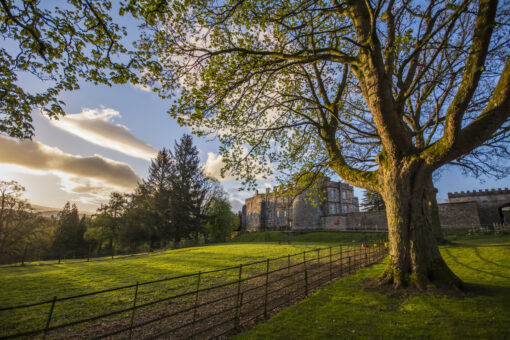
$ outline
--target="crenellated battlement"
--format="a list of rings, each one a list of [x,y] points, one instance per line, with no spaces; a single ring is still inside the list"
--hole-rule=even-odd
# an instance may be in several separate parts
[[[490,189],[481,190],[465,191],[450,193],[448,193],[448,197],[449,199],[454,198],[469,197],[478,196],[488,196],[493,195],[510,194],[510,189],[508,188],[497,188],[499,189],[494,189],[488,190]]]

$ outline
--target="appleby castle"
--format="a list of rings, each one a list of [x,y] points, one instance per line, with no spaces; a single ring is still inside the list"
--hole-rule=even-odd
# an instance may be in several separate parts
[[[359,212],[359,199],[354,196],[353,187],[345,183],[332,181],[326,177],[321,186],[324,193],[324,198],[320,204],[312,204],[309,198],[309,192],[305,192],[292,198],[285,195],[280,195],[268,189],[263,192],[256,191],[254,196],[246,199],[242,212],[242,230],[246,232],[267,231],[360,230],[387,230],[386,216],[384,211]],[[448,193],[448,203],[438,204],[441,226],[445,229],[470,229],[485,226],[489,227],[496,223],[508,223],[510,210],[510,189],[498,189]]]

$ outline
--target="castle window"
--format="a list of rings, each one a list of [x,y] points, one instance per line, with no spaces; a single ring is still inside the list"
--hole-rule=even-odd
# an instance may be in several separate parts
[[[338,200],[338,192],[337,190],[333,188],[329,188],[328,191],[329,200],[331,201],[335,201]]]
[[[287,211],[286,210],[282,211],[284,212],[284,217],[288,216],[287,215]]]
[[[349,211],[349,209],[347,205],[344,205],[343,207],[343,211],[344,213],[348,213]]]
[[[342,198],[345,199],[347,198],[347,193],[348,192],[344,191],[342,193]]]
[[[336,204],[329,204],[329,211],[330,215],[333,215],[337,213],[336,210]]]
[[[280,217],[279,214],[280,211],[277,211],[277,217]]]

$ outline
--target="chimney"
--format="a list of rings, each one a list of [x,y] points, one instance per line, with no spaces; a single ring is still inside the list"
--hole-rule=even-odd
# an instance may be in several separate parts
[[[270,193],[270,188],[266,188],[266,195],[269,195]]]
[[[258,190],[255,190],[255,196],[258,195]]]

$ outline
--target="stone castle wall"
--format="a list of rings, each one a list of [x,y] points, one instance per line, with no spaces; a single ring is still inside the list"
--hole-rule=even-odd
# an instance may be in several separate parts
[[[387,230],[387,223],[385,211],[363,212],[358,212],[358,200],[352,193],[352,187],[344,183],[332,182],[327,182],[325,187],[328,196],[325,202],[318,206],[312,205],[307,198],[307,193],[298,196],[292,201],[287,197],[279,197],[267,190],[265,194],[256,193],[253,197],[246,200],[246,205],[243,209],[243,229],[247,231],[279,231],[292,230],[301,231],[324,230]],[[443,229],[466,229],[501,222],[501,207],[510,205],[510,190],[505,189],[455,193],[448,193],[449,203],[438,204],[441,225]],[[331,187],[339,190],[338,194],[328,192]],[[344,209],[350,211],[343,214]]]
[[[480,219],[478,213],[478,207],[476,202],[470,201],[460,202],[438,204],[438,208],[439,212],[441,225],[443,229],[463,229],[477,227],[481,226]]]
[[[507,187],[503,189],[498,189],[473,191],[448,193],[448,199],[449,203],[466,202],[476,202],[479,217],[481,225],[490,225],[493,223],[501,222],[502,217],[500,207],[510,204],[510,191]]]

